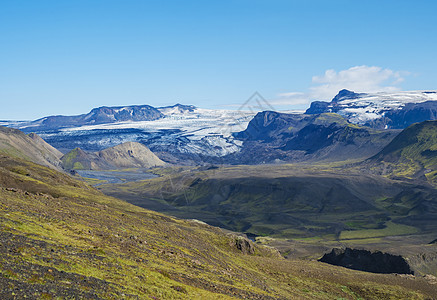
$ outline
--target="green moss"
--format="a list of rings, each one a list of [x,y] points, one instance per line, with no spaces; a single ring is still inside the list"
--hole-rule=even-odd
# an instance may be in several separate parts
[[[413,178],[418,171],[425,170],[429,173],[437,171],[437,153],[436,149],[437,141],[437,121],[427,121],[420,123],[414,124],[404,130],[388,145],[382,150],[379,159],[383,161],[386,165],[388,167],[392,169],[392,175],[410,178]],[[426,176],[432,184],[437,184],[433,177]]]
[[[74,162],[73,169],[76,170],[81,170],[85,169],[81,162]]]
[[[74,167],[74,160],[77,158],[79,149],[77,148],[74,149],[66,154],[62,157],[62,162],[65,169],[73,169]]]
[[[368,229],[364,230],[344,231],[341,232],[340,237],[341,240],[354,239],[364,239],[380,237],[389,236],[400,235],[413,234],[418,232],[418,229],[414,227],[390,222],[385,223],[385,228],[381,229]]]
[[[335,113],[322,113],[315,119],[314,123],[317,124],[324,125],[334,123],[336,123],[340,125],[344,125],[348,124],[347,120],[341,116]]]

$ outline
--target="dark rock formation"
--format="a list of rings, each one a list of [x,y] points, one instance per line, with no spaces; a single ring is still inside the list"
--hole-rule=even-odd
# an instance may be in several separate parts
[[[345,89],[341,90],[340,90],[338,94],[332,99],[332,103],[333,101],[335,103],[345,99],[355,99],[359,98],[362,94],[356,93],[352,91]]]
[[[306,110],[305,114],[319,114],[328,112],[332,112],[336,113],[338,110],[337,103],[340,101],[348,99],[355,99],[359,98],[362,94],[356,93],[355,92],[344,89],[343,89],[333,98],[331,102],[321,101],[315,101],[311,103],[310,107]]]
[[[319,114],[331,111],[327,108],[330,104],[329,102],[321,101],[315,101],[311,103],[310,108],[307,109],[305,113],[306,114]]]
[[[387,273],[410,274],[414,274],[414,273],[407,261],[402,256],[394,255],[377,251],[373,252],[366,250],[360,250],[348,248],[342,249],[334,248],[331,252],[324,255],[319,261],[352,269],[376,273]]]
[[[350,123],[338,114],[330,113],[306,115],[302,114],[290,114],[267,111],[259,113],[250,121],[246,130],[233,134],[235,138],[243,141],[243,146],[240,152],[232,154],[224,158],[231,163],[246,163],[251,164],[281,161],[307,161],[328,160],[333,161],[351,159],[363,159],[374,155],[391,141],[398,132],[390,131],[381,132],[365,127],[356,126]]]
[[[248,239],[244,237],[240,236],[232,235],[229,244],[231,247],[236,248],[236,249],[244,254],[254,254],[255,250],[255,248],[252,242]]]

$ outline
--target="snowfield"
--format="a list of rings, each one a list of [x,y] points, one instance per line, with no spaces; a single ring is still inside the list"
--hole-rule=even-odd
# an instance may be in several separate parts
[[[111,123],[68,128],[61,129],[61,131],[66,132],[98,130],[136,129],[138,129],[149,132],[158,132],[162,130],[170,130],[174,129],[182,131],[194,140],[210,135],[221,135],[225,137],[230,137],[232,132],[245,130],[249,122],[253,117],[255,113],[237,111],[223,110],[197,109],[192,112],[169,113],[162,119],[151,121],[134,121]]]

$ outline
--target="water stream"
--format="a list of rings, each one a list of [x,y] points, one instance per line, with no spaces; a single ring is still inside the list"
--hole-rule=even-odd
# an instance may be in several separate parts
[[[124,171],[104,171],[82,170],[77,170],[78,174],[83,177],[96,179],[105,181],[107,182],[95,184],[94,187],[106,183],[121,183],[137,181],[149,179],[158,177],[158,175],[150,173],[139,171],[130,171],[132,172]]]

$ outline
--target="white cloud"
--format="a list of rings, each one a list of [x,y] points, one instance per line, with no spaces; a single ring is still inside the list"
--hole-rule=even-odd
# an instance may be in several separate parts
[[[269,100],[274,105],[298,106],[307,105],[314,100],[319,100],[330,101],[341,89],[347,89],[356,92],[367,92],[371,93],[378,92],[392,92],[401,90],[400,85],[404,80],[404,77],[410,73],[390,70],[375,66],[367,66],[363,65],[349,68],[338,72],[332,69],[327,70],[322,76],[312,76],[312,85],[307,92],[291,92],[278,94],[276,99]]]
[[[311,87],[309,93],[311,99],[330,100],[342,89],[346,89],[358,92],[391,92],[400,90],[399,84],[404,80],[403,75],[407,74],[406,73],[394,71],[389,69],[385,69],[375,66],[364,66],[357,66],[337,72],[332,69],[325,71],[324,75],[320,76],[314,76],[312,79],[313,84],[318,84],[318,85]]]
[[[290,92],[286,93],[282,93],[276,96],[278,97],[274,99],[270,99],[269,102],[272,105],[281,105],[279,106],[286,105],[298,105],[307,104],[308,102],[308,96],[306,93],[300,92]]]

